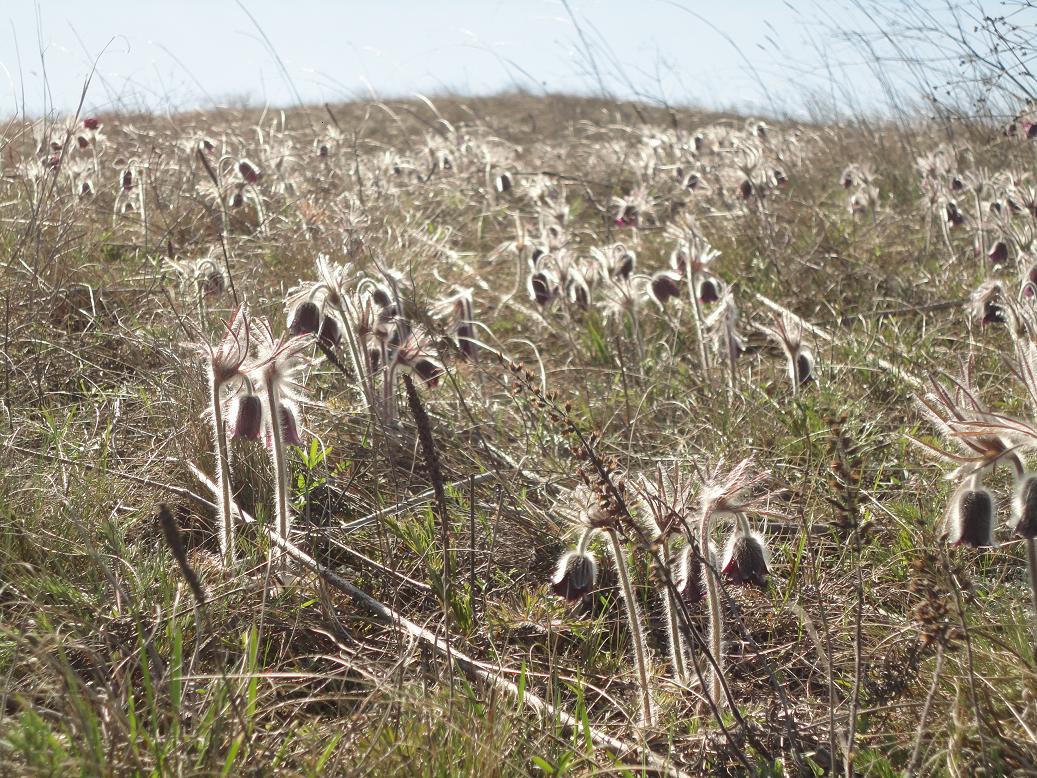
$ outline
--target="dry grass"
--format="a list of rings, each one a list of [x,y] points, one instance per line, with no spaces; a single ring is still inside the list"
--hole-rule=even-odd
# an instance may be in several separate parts
[[[931,437],[908,383],[975,355],[978,388],[996,410],[1025,415],[1024,394],[1005,364],[1012,351],[1006,328],[972,322],[965,299],[982,280],[998,275],[1014,291],[1035,217],[1019,212],[1005,270],[976,255],[971,190],[960,200],[969,222],[943,236],[937,224],[929,233],[915,157],[946,141],[937,130],[771,125],[764,136],[742,119],[570,98],[508,97],[343,105],[327,110],[101,117],[103,142],[75,123],[0,128],[0,398],[0,762],[10,774],[328,774],[510,775],[642,769],[643,750],[616,754],[593,743],[590,728],[653,751],[687,774],[895,774],[907,768],[916,745],[921,774],[1037,774],[1037,676],[1024,549],[1002,525],[999,548],[980,552],[943,544],[944,470],[904,436]],[[443,501],[391,510],[360,528],[349,523],[404,502],[432,486],[413,417],[398,386],[399,424],[386,426],[367,412],[356,380],[313,351],[303,447],[291,453],[293,540],[329,569],[507,679],[583,721],[573,732],[465,675],[305,571],[277,580],[267,568],[267,535],[241,526],[238,571],[221,566],[214,514],[161,484],[204,493],[189,465],[213,472],[204,372],[184,343],[217,334],[239,300],[283,328],[285,292],[312,274],[319,253],[372,274],[391,266],[414,286],[411,319],[428,328],[427,352],[449,368],[435,388],[417,382],[446,489]],[[629,636],[614,578],[604,569],[592,594],[570,606],[549,593],[556,561],[575,541],[566,500],[596,459],[629,478],[677,465],[697,487],[716,463],[750,457],[766,471],[774,519],[750,516],[771,547],[769,588],[724,587],[727,679],[738,711],[711,712],[699,679],[675,685],[666,658],[666,626],[647,551],[627,526],[635,587],[650,626],[647,639],[657,719],[649,729],[636,725],[638,697]],[[675,224],[690,224],[722,254],[711,267],[736,296],[745,345],[732,392],[719,356],[703,371],[687,289],[663,307],[640,301],[634,315],[602,307],[616,285],[598,277],[588,310],[563,298],[541,309],[526,291],[528,248],[515,248],[517,222],[538,245],[554,223],[574,261],[587,269],[590,249],[621,240],[637,252],[638,274],[668,269]],[[1021,198],[1033,152],[1028,142],[972,126],[960,128],[943,184],[958,174],[981,175],[981,200]],[[477,338],[531,371],[527,386],[488,350],[466,362],[430,308],[456,285],[473,288]],[[818,379],[792,394],[783,353],[765,332],[776,323],[765,298],[803,317]],[[240,506],[263,522],[273,521],[270,465],[260,446],[234,443],[233,479]],[[207,600],[198,609],[157,522],[159,503],[169,503]],[[207,256],[230,276],[223,290],[203,300],[174,274],[175,263]],[[878,196],[853,215],[840,177],[850,163],[871,168]],[[619,226],[613,198],[629,198],[644,186],[636,226]],[[240,158],[263,171],[258,185],[241,187]],[[688,608],[691,627],[706,635],[704,602]],[[702,187],[686,189],[675,167],[701,173]],[[1000,472],[987,485],[1004,496],[1011,486]],[[985,218],[982,235],[988,246],[1001,227]],[[499,194],[494,179],[506,171],[514,188]],[[574,430],[591,441],[590,460]]]

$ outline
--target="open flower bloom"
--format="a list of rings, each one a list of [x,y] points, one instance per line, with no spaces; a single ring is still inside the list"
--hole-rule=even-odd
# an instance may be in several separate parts
[[[581,551],[573,550],[563,555],[560,559],[551,582],[552,592],[568,601],[578,601],[594,589],[597,578],[597,564],[592,554],[587,551]]]
[[[721,567],[721,571],[732,584],[752,584],[762,588],[766,588],[769,572],[769,556],[763,537],[753,532],[748,533],[738,530],[730,537],[727,543]]]

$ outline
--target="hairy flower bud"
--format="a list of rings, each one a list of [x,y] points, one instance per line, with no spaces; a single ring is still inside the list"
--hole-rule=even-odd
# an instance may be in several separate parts
[[[589,552],[571,551],[562,556],[558,563],[556,570],[551,582],[552,593],[569,601],[579,601],[594,588],[597,578],[597,564],[593,556]]]
[[[651,293],[654,298],[660,305],[664,305],[670,298],[679,297],[681,276],[673,271],[659,271],[652,276],[649,287]]]
[[[341,331],[337,319],[328,315],[321,317],[320,326],[318,332],[318,342],[325,348],[330,350],[337,347],[341,339]]]
[[[1015,523],[1014,530],[1016,535],[1029,540],[1037,538],[1037,475],[1031,474],[1023,479],[1017,491],[1014,505]]]
[[[318,305],[311,301],[304,301],[297,306],[292,313],[289,325],[289,330],[292,335],[313,334],[319,332],[321,321],[321,314]]]
[[[260,398],[252,394],[245,394],[238,397],[235,402],[231,427],[233,439],[252,440],[260,440],[263,428],[263,410]]]
[[[678,592],[686,604],[690,606],[696,604],[705,598],[706,594],[704,575],[704,569],[698,543],[693,540],[681,550],[675,584]],[[716,550],[710,543],[709,556],[709,565],[715,565]]]
[[[988,251],[988,259],[994,264],[1002,264],[1006,262],[1009,255],[1009,251],[1007,243],[1003,240],[997,240]]]
[[[766,588],[769,571],[769,557],[763,538],[755,533],[735,532],[728,541],[725,550],[721,571],[730,582],[738,585],[751,584]]]
[[[717,281],[710,278],[704,278],[699,282],[697,294],[699,302],[704,304],[717,302],[720,298],[720,289]]]
[[[282,401],[281,408],[281,430],[283,442],[289,445],[302,446],[303,442],[300,435],[297,417],[297,412],[294,407]]]
[[[993,497],[989,491],[981,489],[962,489],[956,497],[948,518],[947,529],[949,542],[953,545],[968,545],[975,548],[991,547],[996,545],[993,535],[993,528],[996,511]]]
[[[246,159],[241,159],[238,164],[238,170],[245,182],[252,184],[256,184],[260,179],[262,175],[261,171],[252,163]]]

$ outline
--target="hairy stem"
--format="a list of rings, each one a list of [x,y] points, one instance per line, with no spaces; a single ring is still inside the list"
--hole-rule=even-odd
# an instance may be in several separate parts
[[[1026,548],[1028,568],[1032,602],[1034,610],[1035,617],[1037,617],[1037,540],[1030,538],[1026,540]],[[1037,661],[1037,645],[1035,645],[1035,661]]]
[[[723,700],[723,657],[722,652],[723,630],[723,618],[720,604],[717,574],[713,565],[708,563],[708,553],[703,552],[704,566],[703,576],[705,580],[709,618],[709,630],[710,650],[714,659],[711,674],[710,696],[717,706],[721,705]],[[704,513],[700,519],[700,534],[699,541],[700,549],[708,549],[712,524],[711,517]]]
[[[679,622],[678,611],[679,605],[676,601],[673,588],[664,586],[664,596],[663,600],[669,641],[670,657],[675,679],[681,683],[686,683],[688,675],[685,658],[687,653]],[[664,551],[666,564],[672,568],[671,559],[668,547]]]
[[[288,539],[290,524],[287,493],[288,483],[286,462],[284,449],[280,399],[278,389],[275,383],[267,377],[266,388],[271,427],[271,453],[274,472],[276,531],[281,538]],[[270,548],[271,560],[281,560],[283,556],[282,549],[275,544]]]
[[[642,697],[642,721],[647,726],[653,726],[653,708],[648,676],[647,659],[647,651],[641,621],[641,615],[630,580],[626,562],[626,554],[618,534],[615,530],[608,530],[612,553],[624,601],[632,641],[636,669]]]
[[[216,459],[217,479],[220,497],[218,522],[220,529],[219,539],[222,559],[225,565],[230,566],[234,564],[235,554],[235,532],[233,516],[231,508],[232,504],[228,447],[222,407],[221,387],[214,375],[210,378],[213,431]]]
[[[691,257],[689,256],[686,265],[686,277],[689,290],[689,296],[693,309],[693,321],[697,348],[703,373],[708,371],[708,361],[703,334],[702,313],[698,298],[698,293],[696,285],[696,275],[691,268]]]

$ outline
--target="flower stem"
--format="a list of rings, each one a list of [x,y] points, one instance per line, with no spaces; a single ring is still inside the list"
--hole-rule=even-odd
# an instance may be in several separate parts
[[[714,661],[711,673],[710,697],[719,708],[724,702],[722,678],[723,666],[722,642],[723,638],[723,618],[719,598],[718,578],[714,565],[709,564],[708,552],[703,551],[703,565],[709,615],[709,630],[710,648]],[[700,530],[699,545],[701,550],[709,550],[711,524],[711,516],[704,513],[700,518]]]
[[[223,416],[221,388],[215,377],[211,375],[210,380],[214,443],[215,447],[217,476],[220,500],[219,504],[220,548],[224,564],[228,567],[234,565],[235,553],[235,530],[233,517],[229,465],[229,457],[226,433]]]
[[[266,386],[271,428],[271,446],[275,485],[275,509],[277,534],[287,541],[290,527],[290,516],[288,511],[287,484],[287,471],[284,448],[279,392],[275,383],[267,378]],[[283,555],[281,548],[275,545],[270,548],[271,560],[280,560]]]
[[[1030,538],[1026,538],[1026,548],[1031,595],[1035,617],[1037,617],[1037,540]],[[1035,661],[1037,661],[1037,645],[1035,645]]]
[[[664,585],[664,605],[669,642],[670,656],[675,680],[681,683],[687,682],[687,669],[685,661],[685,645],[678,618],[677,610],[680,604],[676,602],[672,588]],[[667,547],[666,552],[666,565],[672,569],[671,558]]]
[[[630,580],[627,568],[625,551],[618,534],[615,530],[608,530],[612,553],[626,609],[627,618],[633,644],[635,664],[642,697],[642,721],[647,726],[653,726],[653,709],[648,677],[647,660],[647,651],[641,621],[641,615]]]

